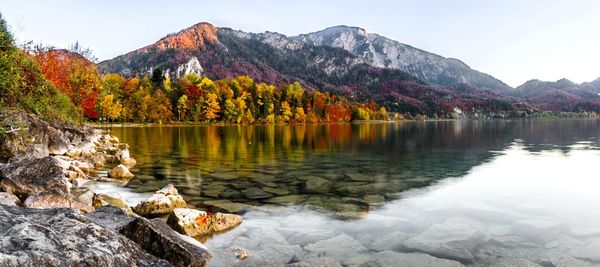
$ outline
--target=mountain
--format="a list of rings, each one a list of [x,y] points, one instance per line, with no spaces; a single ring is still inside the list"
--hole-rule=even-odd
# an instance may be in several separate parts
[[[374,33],[369,33],[360,27],[336,26],[317,32],[295,36],[291,38],[311,45],[337,47],[348,51],[362,59],[371,66],[382,68],[392,68],[404,71],[429,84],[445,86],[460,83],[464,83],[505,92],[511,88],[499,80],[487,74],[474,70],[458,59],[446,58],[399,42]]]
[[[515,97],[526,99],[532,104],[540,109],[554,111],[600,111],[600,79],[587,83],[577,84],[566,79],[562,79],[555,82],[542,81],[538,80],[531,80],[516,88],[510,94]]]
[[[375,102],[386,107],[388,110],[409,113],[441,114],[453,112],[455,108],[462,110],[510,111],[519,108],[519,101],[501,94],[497,91],[462,83],[445,86],[432,85],[398,68],[375,66],[366,59],[343,48],[324,45],[317,45],[302,40],[298,37],[291,38],[281,34],[271,32],[259,33],[249,33],[226,28],[219,28],[207,23],[200,23],[176,33],[168,35],[155,43],[98,64],[103,73],[116,72],[126,76],[150,74],[153,69],[159,68],[172,77],[177,78],[189,73],[198,73],[213,79],[221,79],[243,75],[249,75],[257,81],[280,85],[298,81],[306,87],[337,93],[357,102]],[[452,69],[443,73],[454,73]],[[458,61],[446,60],[457,64]]]

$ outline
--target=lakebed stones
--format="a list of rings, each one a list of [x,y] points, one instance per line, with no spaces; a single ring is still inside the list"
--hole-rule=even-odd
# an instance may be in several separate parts
[[[134,209],[135,212],[143,216],[158,216],[168,214],[176,208],[183,208],[188,207],[186,203],[183,199],[178,193],[177,189],[171,184],[169,184],[160,190],[156,191],[156,193],[146,200],[139,203]]]
[[[332,184],[329,180],[322,178],[318,177],[314,177],[304,182],[306,183],[305,184],[305,188],[308,192],[321,193],[327,193],[329,192],[332,185]]]
[[[368,252],[368,249],[351,237],[345,234],[342,234],[329,239],[319,241],[313,244],[311,244],[306,246],[303,248],[311,253],[334,258],[340,260],[343,265],[357,265],[366,261],[361,254]]]
[[[126,179],[130,179],[134,177],[134,176],[125,165],[121,164],[119,164],[108,172],[108,175],[112,178]]]
[[[43,157],[45,158],[25,159],[14,163],[3,165],[0,169],[0,188],[5,191],[12,193],[23,199],[30,195],[49,190],[55,189],[65,193],[69,192],[68,184],[62,168],[58,161],[52,157]]]
[[[462,263],[456,261],[444,259],[437,258],[427,254],[421,253],[399,253],[387,250],[388,251],[383,251],[373,255],[372,259],[360,265],[362,267],[379,267],[392,266],[415,267],[431,266],[440,267],[465,267]]]
[[[0,205],[0,258],[0,266],[169,266],[168,262],[159,259],[142,250],[137,244],[116,232],[112,231],[94,223],[71,209],[33,209],[4,206]]]
[[[192,209],[182,208],[175,208],[170,214],[167,220],[167,224],[177,231],[183,234],[194,237],[211,234],[228,230],[237,226],[242,223],[242,217],[238,215],[219,213],[209,215],[205,212]]]
[[[411,238],[404,242],[404,246],[409,249],[424,252],[431,255],[451,259],[458,260],[462,262],[471,262],[474,260],[473,249],[480,244],[487,242],[491,238],[488,234],[484,232],[485,227],[479,223],[459,218],[450,218],[442,223],[433,225],[415,237]]]
[[[237,213],[246,210],[250,209],[252,206],[247,204],[241,203],[233,202],[229,200],[211,200],[209,201],[204,201],[203,204],[209,206],[214,207],[218,209],[233,213]]]

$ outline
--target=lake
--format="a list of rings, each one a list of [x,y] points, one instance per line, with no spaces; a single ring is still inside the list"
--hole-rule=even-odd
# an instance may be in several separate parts
[[[241,213],[244,223],[233,230],[203,240],[213,254],[212,266],[355,266],[600,266],[600,176],[598,170],[600,159],[600,120],[525,120],[520,121],[451,121],[293,125],[147,127],[112,128],[113,134],[131,145],[130,152],[139,162],[133,170],[136,177],[123,188],[107,185],[98,185],[106,190],[119,190],[132,202],[139,201],[168,183],[174,183],[189,205],[214,212],[219,211]],[[235,257],[234,248],[243,248],[251,255],[243,261]]]

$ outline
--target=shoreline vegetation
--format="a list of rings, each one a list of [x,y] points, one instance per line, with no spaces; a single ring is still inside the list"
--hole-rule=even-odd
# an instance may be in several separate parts
[[[444,118],[428,118],[422,117],[414,119],[388,120],[359,120],[335,122],[295,123],[262,123],[242,124],[222,122],[197,122],[187,121],[183,122],[173,121],[164,123],[156,122],[139,123],[137,122],[93,122],[89,121],[84,124],[90,127],[100,128],[121,127],[155,127],[159,126],[164,127],[193,126],[266,126],[273,125],[277,126],[296,125],[328,124],[347,123],[351,124],[370,123],[386,123],[409,122],[428,122],[451,121],[480,121],[503,120],[509,121],[520,120],[544,120],[567,119],[599,119],[600,117],[597,113],[589,112],[583,112],[579,113],[573,112],[539,112],[528,117],[518,118]]]
[[[49,123],[29,114],[23,112],[8,115],[0,114],[1,125],[15,130],[0,135],[0,232],[7,233],[0,238],[0,265],[61,265],[65,263],[81,265],[194,266],[206,266],[212,255],[198,239],[234,228],[242,223],[242,217],[236,214],[222,213],[211,214],[188,206],[175,187],[169,184],[135,206],[131,206],[117,193],[98,193],[88,188],[90,184],[106,182],[125,185],[135,176],[129,171],[137,162],[129,153],[129,145],[121,142],[107,130],[79,127],[57,121]],[[36,242],[37,246],[19,247],[18,242]],[[65,253],[72,255],[86,255],[82,257],[61,257]],[[25,234],[16,229],[26,229]],[[15,255],[8,251],[19,251]],[[52,229],[44,232],[38,229]]]

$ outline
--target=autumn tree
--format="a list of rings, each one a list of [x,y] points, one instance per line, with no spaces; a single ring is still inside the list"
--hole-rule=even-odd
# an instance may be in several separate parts
[[[218,102],[217,95],[213,93],[208,93],[206,96],[202,110],[202,113],[204,117],[207,121],[214,121],[218,118],[218,114],[221,110],[220,106]]]
[[[107,94],[102,97],[100,102],[99,104],[99,108],[102,116],[110,119],[114,120],[120,117],[122,110],[123,106],[119,100],[115,99],[113,94]]]
[[[177,109],[179,121],[185,120],[186,118],[187,113],[189,109],[188,103],[188,99],[187,95],[183,95],[178,99],[177,104]]]
[[[41,67],[42,74],[55,86],[69,97],[74,105],[80,108],[82,114],[89,118],[96,119],[98,115],[95,109],[96,100],[99,94],[102,84],[98,70],[94,63],[79,54],[73,53],[66,50],[40,48],[34,55],[35,59]]]

